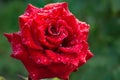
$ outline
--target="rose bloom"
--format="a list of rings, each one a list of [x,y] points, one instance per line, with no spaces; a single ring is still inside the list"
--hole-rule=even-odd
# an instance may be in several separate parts
[[[37,80],[46,78],[50,78],[57,77],[64,80],[69,80],[69,75],[74,71],[75,71],[81,66],[86,63],[86,61],[92,57],[93,55],[88,48],[87,38],[88,36],[89,29],[89,25],[84,22],[82,22],[75,18],[75,17],[68,9],[68,5],[65,1],[61,3],[54,3],[46,5],[44,8],[39,8],[35,7],[30,4],[28,6],[24,14],[20,16],[19,15],[20,31],[11,34],[5,33],[5,35],[10,43],[11,43],[12,48],[12,52],[11,56],[14,58],[21,60],[27,70],[29,74],[29,80]]]

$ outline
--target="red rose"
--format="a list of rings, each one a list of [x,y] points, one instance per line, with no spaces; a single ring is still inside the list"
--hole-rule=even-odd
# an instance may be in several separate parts
[[[35,7],[30,4],[28,6],[24,14],[19,17],[20,29],[18,32],[10,34],[5,34],[5,36],[9,39],[7,40],[11,43],[13,52],[12,52],[11,56],[22,61],[29,73],[29,80],[38,80],[44,78],[48,78],[57,77],[66,80],[68,80],[71,72],[75,71],[89,59],[94,55],[89,51],[88,46],[87,40],[89,29],[89,25],[84,22],[82,22],[75,18],[75,16],[68,10],[68,6],[66,2],[62,2],[64,3],[55,3],[46,5],[44,8],[39,8]]]

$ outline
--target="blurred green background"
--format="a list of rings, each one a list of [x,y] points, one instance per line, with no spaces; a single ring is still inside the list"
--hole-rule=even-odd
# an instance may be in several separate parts
[[[19,15],[23,14],[26,7],[28,3],[30,3],[38,7],[42,7],[46,4],[53,2],[59,2],[64,1],[68,2],[70,11],[76,16],[79,20],[84,21],[90,24],[90,30],[88,42],[89,42],[90,50],[94,53],[94,57],[90,60],[76,72],[71,74],[70,79],[71,80],[120,80],[120,0],[0,0],[0,76],[4,76],[7,80],[22,80],[17,76],[20,75],[27,76],[27,73],[24,67],[21,63],[21,62],[10,57],[11,50],[10,45],[7,41],[7,40],[3,35],[4,32],[9,32],[7,33],[14,32],[15,32],[19,30],[18,17]]]

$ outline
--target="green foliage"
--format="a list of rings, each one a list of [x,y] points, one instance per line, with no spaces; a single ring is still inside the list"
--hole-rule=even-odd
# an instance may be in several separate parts
[[[18,76],[19,74],[25,76],[27,76],[27,73],[20,61],[13,59],[9,56],[11,51],[10,45],[9,44],[6,39],[3,35],[4,32],[13,32],[18,31],[19,27],[18,22],[18,16],[22,14],[23,14],[24,10],[28,3],[30,3],[36,6],[41,7],[48,3],[59,2],[64,1],[68,2],[70,11],[76,16],[79,20],[84,21],[90,24],[90,32],[88,40],[90,48],[90,50],[94,53],[94,57],[83,66],[76,72],[71,74],[70,79],[71,80],[120,80],[119,73],[120,75],[120,10],[119,3],[120,5],[120,0],[1,0],[0,3],[0,50],[0,75],[4,76],[7,80],[21,80]]]
[[[4,77],[0,76],[0,80],[6,80]]]

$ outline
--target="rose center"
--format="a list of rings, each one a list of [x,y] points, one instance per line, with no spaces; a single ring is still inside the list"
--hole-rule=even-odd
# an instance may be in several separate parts
[[[53,25],[48,28],[48,33],[52,35],[59,35],[60,33],[58,26],[55,26]]]

